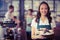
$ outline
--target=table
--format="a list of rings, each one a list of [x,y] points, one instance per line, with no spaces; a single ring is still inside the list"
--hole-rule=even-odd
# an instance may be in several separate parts
[[[16,26],[15,22],[11,21],[7,21],[2,23],[3,28],[6,27],[10,27],[11,28],[16,27]]]

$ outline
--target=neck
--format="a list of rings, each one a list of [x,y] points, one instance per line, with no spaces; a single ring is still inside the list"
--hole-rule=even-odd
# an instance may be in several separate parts
[[[31,13],[27,15],[33,15]]]
[[[46,20],[46,16],[41,16],[42,23],[43,22]]]
[[[10,13],[12,13],[11,11]]]
[[[7,11],[10,13],[13,13],[9,11]]]
[[[44,19],[46,18],[46,16],[42,16],[41,14],[41,18]]]
[[[32,16],[32,14],[27,14],[30,16]]]

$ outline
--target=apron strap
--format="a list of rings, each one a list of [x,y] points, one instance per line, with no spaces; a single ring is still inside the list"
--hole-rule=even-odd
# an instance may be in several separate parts
[[[40,30],[40,26],[39,25],[40,19],[38,19],[37,28],[39,30]],[[51,29],[51,24],[49,22],[49,26],[50,28],[48,29]]]

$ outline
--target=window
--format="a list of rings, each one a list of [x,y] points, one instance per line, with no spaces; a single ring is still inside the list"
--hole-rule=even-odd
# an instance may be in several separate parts
[[[25,10],[32,9],[32,1],[30,0],[25,0],[24,2]]]
[[[12,3],[12,4],[14,7],[14,16],[17,16],[19,19],[19,0],[13,0]]]

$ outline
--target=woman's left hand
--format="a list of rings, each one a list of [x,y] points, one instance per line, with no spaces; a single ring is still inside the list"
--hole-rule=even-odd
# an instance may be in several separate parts
[[[41,29],[44,31],[49,30],[46,28]]]

